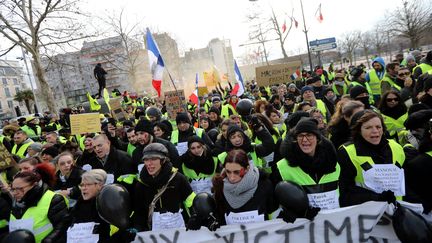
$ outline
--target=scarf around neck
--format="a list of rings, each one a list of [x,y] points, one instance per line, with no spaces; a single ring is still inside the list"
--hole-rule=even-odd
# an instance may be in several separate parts
[[[237,209],[241,207],[247,203],[253,196],[257,188],[259,179],[259,171],[257,167],[251,165],[250,169],[248,171],[242,179],[237,183],[233,184],[229,182],[227,178],[224,179],[223,193],[228,203],[232,208]]]

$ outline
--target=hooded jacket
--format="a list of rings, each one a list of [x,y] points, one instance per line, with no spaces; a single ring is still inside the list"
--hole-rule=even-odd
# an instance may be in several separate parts
[[[385,71],[385,62],[383,58],[381,57],[377,57],[373,60],[372,65],[372,67],[374,63],[377,62],[382,66],[382,70],[378,72],[376,72],[378,76],[380,79],[380,80],[384,77]],[[369,73],[367,73],[365,77],[366,81],[370,81]]]
[[[244,132],[241,128],[235,125],[232,125],[228,127],[227,136],[228,138],[233,134],[238,131],[242,134],[243,138],[243,142],[242,146],[238,147],[234,146],[229,139],[226,142],[225,151],[228,152],[236,148],[244,150],[247,153],[255,151],[258,157],[264,157],[268,155],[274,151],[274,140],[266,128],[256,132],[256,136],[262,141],[262,144],[254,145],[252,144],[250,139]]]

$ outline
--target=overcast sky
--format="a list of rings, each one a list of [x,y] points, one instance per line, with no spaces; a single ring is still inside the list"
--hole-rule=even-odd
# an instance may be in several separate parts
[[[272,6],[281,24],[285,19],[289,21],[285,14],[291,15],[291,12],[294,8],[294,16],[300,24],[298,29],[293,28],[286,43],[287,54],[298,54],[300,50],[306,51],[305,36],[303,32],[303,21],[301,15],[300,0],[260,0],[253,2],[246,0],[186,0],[182,1],[174,0],[122,0],[88,0],[82,4],[83,10],[99,15],[103,15],[124,8],[130,21],[140,21],[143,26],[159,32],[169,32],[177,41],[182,51],[191,48],[204,48],[212,38],[230,39],[234,52],[234,58],[242,55],[249,49],[257,48],[257,46],[250,45],[246,47],[239,47],[240,44],[248,43],[249,25],[245,16],[254,9],[260,9],[264,15],[270,16]],[[303,0],[306,23],[309,30],[309,40],[340,36],[342,33],[352,30],[366,31],[372,29],[379,21],[384,19],[385,14],[401,4],[401,0]],[[273,57],[281,56],[280,47],[274,41],[269,51]],[[316,10],[321,2],[324,22],[319,23],[315,16]]]

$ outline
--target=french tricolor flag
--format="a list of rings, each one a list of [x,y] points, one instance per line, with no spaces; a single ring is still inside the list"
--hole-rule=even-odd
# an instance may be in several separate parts
[[[244,93],[245,89],[244,88],[243,79],[241,75],[240,71],[237,64],[235,60],[234,61],[234,69],[235,73],[236,83],[232,91],[231,90],[231,95],[235,95],[238,97],[240,96]]]
[[[148,53],[149,60],[149,64],[152,75],[152,85],[155,89],[157,91],[159,98],[161,95],[161,90],[162,80],[164,69],[164,63],[158,47],[152,36],[151,32],[150,31],[148,27],[147,30],[146,36]]]
[[[196,73],[195,88],[194,92],[189,96],[189,100],[194,103],[194,104],[199,105],[198,90],[198,73]]]

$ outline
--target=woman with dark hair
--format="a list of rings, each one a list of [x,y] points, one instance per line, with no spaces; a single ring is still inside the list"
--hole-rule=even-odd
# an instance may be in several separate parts
[[[13,200],[9,225],[9,232],[19,229],[27,229],[33,232],[37,242],[66,242],[66,230],[69,224],[70,219],[66,202],[63,196],[47,189],[53,185],[55,180],[55,169],[51,164],[45,163],[37,165],[33,172],[20,172],[15,176],[10,189],[13,196]]]
[[[248,156],[246,152],[240,149],[233,149],[227,155],[223,164],[223,170],[221,174],[214,177],[213,182],[214,192],[216,203],[216,218],[221,225],[240,224],[244,223],[261,222],[268,219],[268,215],[276,209],[273,199],[273,187],[265,172],[260,171],[254,164],[249,162]],[[247,217],[236,217],[240,213],[245,216],[247,215],[254,216],[252,220]]]
[[[383,118],[377,113],[371,110],[365,110],[356,113],[351,120],[351,126],[353,141],[343,145],[338,150],[338,162],[341,167],[341,171],[339,179],[340,193],[340,202],[341,206],[347,206],[359,204],[369,201],[386,201],[389,203],[395,202],[396,198],[401,199],[405,194],[404,173],[402,167],[405,161],[405,155],[402,147],[392,139],[387,139],[383,136],[385,129]]]
[[[312,118],[302,118],[297,124],[292,132],[283,140],[280,149],[283,153],[283,159],[277,162],[272,174],[272,180],[275,186],[279,181],[291,181],[303,187],[309,198],[310,209],[306,217],[314,217],[318,211],[317,209],[333,209],[339,207],[339,196],[338,181],[340,170],[337,160],[336,150],[330,141],[323,136],[319,130],[317,121]]]
[[[397,142],[399,133],[405,130],[404,122],[406,121],[408,117],[407,108],[400,95],[398,91],[390,90],[383,95],[378,107],[383,117],[386,128],[391,138],[395,138]]]
[[[173,130],[172,126],[170,122],[166,120],[162,120],[164,121],[157,122],[154,126],[153,129],[155,137],[167,140],[168,141],[170,141],[171,137],[171,134]]]
[[[221,112],[220,108],[218,108],[214,106],[213,106],[209,109],[208,114],[209,120],[216,126],[214,127],[219,127],[220,124],[223,120],[221,116]],[[220,104],[220,101],[219,102]]]
[[[215,126],[213,122],[212,121],[211,122],[209,118],[205,116],[201,116],[199,120],[199,127],[205,130],[206,134],[207,133],[212,129],[216,127]]]
[[[253,114],[251,120],[249,121],[249,125],[258,139],[263,142],[260,144],[252,144],[251,140],[246,134],[243,129],[236,125],[231,125],[228,127],[226,139],[227,138],[225,149],[225,152],[220,153],[218,156],[219,161],[222,163],[224,162],[228,152],[234,149],[241,149],[245,151],[250,159],[251,163],[260,168],[266,166],[262,158],[271,154],[274,150],[274,142],[272,137],[270,133],[266,128],[266,127],[260,120],[257,115],[258,114]]]
[[[64,152],[56,157],[55,162],[57,169],[56,178],[56,182],[53,188],[54,190],[59,191],[60,194],[70,199],[77,200],[80,194],[80,191],[78,186],[81,181],[81,175],[85,172],[81,168],[76,166],[74,161],[73,156],[70,152]]]
[[[272,136],[274,145],[275,148],[279,148],[280,142],[281,144],[280,134],[273,126],[273,124],[265,115],[256,113],[255,116],[258,118],[259,122],[263,124],[267,131],[269,131],[270,135]],[[264,165],[263,163],[262,167],[265,168],[266,172],[270,173],[274,161],[278,161],[281,157],[278,152],[280,151],[276,149],[273,151],[268,155],[262,158]],[[254,144],[258,145],[263,143],[261,139],[258,136],[257,132],[253,130],[252,131],[252,135],[251,140],[252,140]]]
[[[328,130],[330,134],[330,140],[337,149],[339,146],[347,142],[351,139],[350,129],[349,127],[351,118],[356,112],[364,110],[364,104],[359,101],[349,100],[342,100],[337,103],[336,110],[328,126]]]
[[[193,135],[188,140],[188,150],[179,158],[180,164],[179,171],[186,176],[189,181],[193,191],[197,194],[201,192],[211,192],[211,179],[216,171],[220,171],[220,170],[217,158],[212,156],[211,150],[199,136]]]

